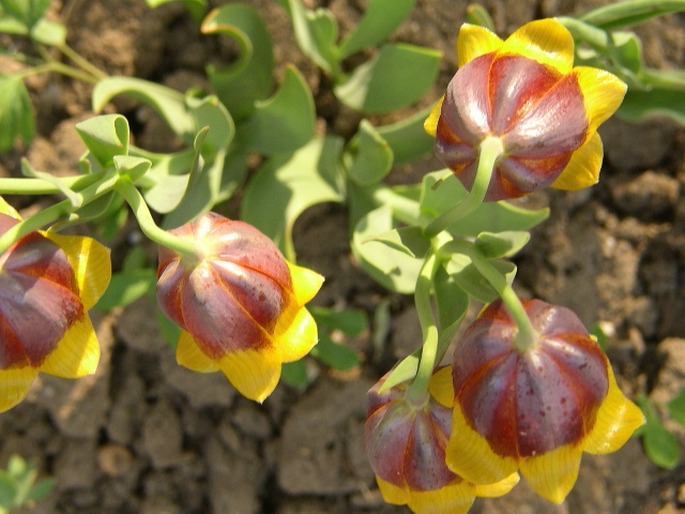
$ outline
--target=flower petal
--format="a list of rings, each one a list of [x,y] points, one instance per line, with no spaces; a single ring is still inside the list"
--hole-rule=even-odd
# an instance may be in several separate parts
[[[95,373],[100,357],[100,348],[95,331],[89,317],[86,313],[82,318],[73,323],[66,332],[61,340],[57,344],[55,349],[48,355],[39,369],[41,372],[66,378],[78,378]]]
[[[602,454],[616,451],[627,441],[636,429],[646,422],[642,411],[621,392],[617,385],[611,366],[607,365],[608,369],[609,389],[606,397],[599,408],[594,426],[588,435],[583,445],[583,451],[594,454]]]
[[[397,505],[407,505],[411,498],[409,491],[404,488],[396,486],[377,477],[376,478],[377,484],[385,502]]]
[[[475,495],[473,491],[473,486],[467,482],[460,480],[459,483],[445,486],[440,489],[433,491],[410,491],[410,501],[407,503],[413,512],[420,514],[466,514],[472,505],[475,499]]]
[[[243,396],[261,403],[272,393],[278,383],[281,373],[281,362],[276,352],[272,349],[261,349],[260,351],[248,349],[228,353],[221,358],[218,364],[220,369],[231,383]]]
[[[447,408],[451,408],[454,403],[454,391],[452,377],[452,370],[451,366],[445,366],[435,371],[431,377],[429,384],[429,391],[436,401]]]
[[[590,67],[580,66],[574,68],[572,73],[577,75],[578,82],[582,93],[589,123],[588,133],[592,134],[600,124],[607,120],[620,106],[627,90],[627,85],[616,76],[606,71]]]
[[[66,255],[74,271],[79,289],[81,300],[85,308],[88,309],[93,306],[106,290],[111,277],[111,263],[108,248],[89,237],[63,235],[50,232],[40,232],[46,237],[62,248]]]
[[[518,484],[520,478],[518,473],[512,473],[512,474],[500,481],[492,484],[481,484],[473,485],[475,495],[479,497],[488,498],[500,497],[510,492],[513,487]]]
[[[520,463],[520,472],[535,492],[544,498],[555,503],[561,503],[571,490],[577,479],[582,453],[582,445],[565,445],[539,456],[523,459]]]
[[[278,353],[281,362],[292,362],[298,360],[306,355],[315,346],[318,341],[318,329],[315,321],[307,309],[303,307],[298,310],[288,328],[276,336],[273,343],[274,347]]]
[[[482,55],[499,50],[502,46],[503,42],[498,36],[491,31],[481,26],[466,23],[461,26],[457,40],[457,52],[458,66],[460,67],[474,59]]]
[[[573,68],[574,52],[574,42],[570,32],[555,19],[548,18],[527,23],[514,32],[510,37],[505,40],[499,52],[501,54],[508,54],[521,55],[550,66],[564,74],[568,73]]]
[[[509,457],[502,457],[494,453],[487,441],[469,426],[464,417],[461,407],[457,404],[453,411],[452,432],[446,448],[446,462],[449,469],[466,480],[475,484],[492,484],[508,477],[517,471],[518,465],[516,459]]]
[[[18,404],[24,399],[33,381],[38,373],[37,369],[29,367],[16,369],[0,370],[0,412],[6,411]]]
[[[424,129],[430,136],[434,137],[436,136],[438,121],[441,113],[442,105],[444,98],[444,94],[433,106],[430,113],[428,117],[424,122]]]
[[[210,373],[219,371],[219,367],[216,362],[203,353],[191,335],[187,331],[182,330],[178,340],[176,351],[176,357],[178,364],[201,373]]]
[[[603,145],[599,135],[596,131],[592,137],[577,149],[572,155],[567,165],[561,173],[551,185],[552,188],[573,191],[592,186],[598,182],[603,158]]]
[[[290,271],[293,287],[293,293],[296,301],[299,306],[304,305],[312,299],[317,293],[325,280],[323,276],[307,268],[298,266],[286,261],[286,263]]]

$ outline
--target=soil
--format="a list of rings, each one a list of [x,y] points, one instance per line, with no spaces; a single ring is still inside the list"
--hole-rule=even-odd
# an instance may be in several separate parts
[[[391,318],[386,334],[372,324],[383,351],[373,345],[370,334],[351,342],[365,361],[352,373],[334,373],[311,362],[312,384],[301,391],[282,384],[262,406],[241,398],[220,375],[198,375],[178,366],[156,329],[153,306],[147,299],[106,315],[94,314],[104,352],[97,374],[74,382],[41,375],[26,401],[0,417],[0,467],[13,452],[36,461],[42,474],[56,477],[56,490],[30,512],[63,513],[223,514],[370,513],[409,512],[383,503],[364,455],[363,438],[365,392],[396,360],[419,346],[420,332],[410,297],[387,294],[363,274],[350,255],[346,239],[345,212],[338,206],[320,206],[305,214],[296,227],[296,244],[300,261],[324,274],[328,279],[316,304],[363,309],[371,316],[387,308]],[[522,293],[572,308],[588,326],[599,321],[609,340],[609,351],[621,388],[629,395],[644,393],[662,404],[685,386],[685,207],[680,202],[685,181],[685,129],[666,119],[654,119],[633,125],[613,118],[600,129],[606,153],[600,184],[578,193],[540,192],[523,203],[551,205],[552,217],[533,232],[533,239],[516,260],[519,267],[517,286]],[[203,66],[228,50],[199,35],[196,25],[177,4],[150,10],[143,0],[66,0],[54,3],[53,14],[69,26],[69,45],[110,74],[136,75],[181,89],[204,84]],[[477,500],[472,513],[668,514],[685,511],[685,467],[663,471],[649,461],[635,437],[617,454],[584,457],[578,482],[564,504],[556,507],[536,497],[523,482],[503,499]],[[32,78],[29,84],[37,112],[39,135],[30,147],[1,157],[0,173],[19,175],[19,157],[26,156],[36,168],[60,174],[73,173],[83,148],[72,126],[90,115],[90,87],[55,76]],[[440,48],[445,55],[437,87],[415,109],[436,100],[455,69],[454,39],[465,14],[465,0],[418,0],[414,12],[393,39]],[[296,48],[286,14],[276,1],[253,0],[272,30],[278,66],[293,62],[307,78],[321,109],[330,98],[321,74]],[[638,26],[649,65],[662,68],[682,67],[685,56],[685,16],[673,14]],[[501,35],[534,18],[576,13],[608,2],[585,0],[486,0]],[[172,149],[177,142],[147,108],[123,99],[115,107],[130,119],[137,145],[153,150]],[[365,1],[331,0],[307,5],[328,5],[339,18],[343,31],[355,25]],[[328,110],[328,129],[348,136],[360,118],[344,109]],[[416,167],[395,169],[392,181],[413,181],[435,163],[428,160]],[[17,198],[19,207],[33,209],[32,199]]]

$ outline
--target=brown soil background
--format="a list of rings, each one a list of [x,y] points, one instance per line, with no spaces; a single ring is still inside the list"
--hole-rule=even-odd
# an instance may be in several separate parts
[[[328,281],[315,303],[343,308],[361,308],[371,315],[382,300],[389,302],[392,320],[381,352],[373,348],[369,335],[350,342],[364,358],[364,365],[353,373],[335,374],[312,363],[313,384],[301,392],[282,384],[261,407],[238,396],[221,375],[197,375],[176,365],[173,354],[158,336],[151,303],[142,300],[120,312],[95,316],[104,355],[96,376],[72,382],[42,375],[24,403],[0,417],[0,466],[14,452],[34,460],[44,474],[56,477],[56,491],[30,512],[65,513],[223,514],[370,513],[409,512],[382,502],[363,452],[364,392],[394,361],[417,347],[421,334],[410,297],[388,295],[363,274],[348,253],[344,209],[325,205],[306,213],[296,226],[296,244],[300,261],[326,275]],[[517,259],[519,291],[574,309],[587,325],[601,321],[610,341],[609,353],[623,389],[629,396],[645,391],[656,401],[665,402],[685,385],[685,208],[681,202],[685,175],[685,129],[664,118],[631,125],[613,118],[600,129],[607,150],[601,183],[580,193],[543,192],[528,201],[552,206],[552,218],[534,231],[532,241]],[[149,10],[143,0],[67,0],[55,3],[53,13],[69,26],[69,44],[108,73],[140,76],[180,89],[204,84],[204,64],[230,55],[230,48],[199,35],[196,26],[177,5]],[[644,456],[639,440],[633,439],[621,451],[605,457],[585,456],[577,485],[564,504],[556,507],[534,496],[523,482],[501,500],[477,500],[472,513],[641,514],[685,512],[685,467],[663,472]],[[20,156],[26,155],[35,168],[60,174],[73,173],[84,148],[72,127],[90,115],[90,87],[55,76],[32,78],[29,84],[37,110],[39,136],[26,151],[16,151],[0,158],[0,174],[18,176]],[[438,85],[420,106],[436,99],[455,70],[454,41],[467,4],[461,0],[419,0],[411,17],[396,33],[393,39],[440,48],[445,55]],[[286,14],[275,1],[253,0],[271,28],[278,65],[293,62],[306,76],[330,131],[350,135],[360,116],[332,104],[327,82],[296,48]],[[585,0],[486,0],[501,36],[534,18],[577,13],[608,2]],[[663,68],[682,67],[685,56],[685,16],[671,15],[638,26],[649,65]],[[175,143],[167,130],[148,108],[122,99],[115,107],[130,119],[137,145],[153,150],[170,149]],[[335,12],[344,31],[356,22],[365,3],[361,0],[318,1]],[[392,181],[416,181],[423,169],[438,167],[430,159],[418,167],[395,169]],[[133,225],[113,253],[116,258],[136,233]],[[33,210],[32,199],[18,198],[19,206]]]

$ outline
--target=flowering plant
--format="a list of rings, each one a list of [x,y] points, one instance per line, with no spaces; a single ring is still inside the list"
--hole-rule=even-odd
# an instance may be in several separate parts
[[[399,360],[369,392],[365,436],[368,458],[384,500],[421,512],[467,512],[476,497],[504,496],[523,477],[541,497],[560,504],[576,482],[582,453],[606,453],[618,450],[645,421],[642,411],[619,390],[611,364],[597,341],[571,310],[536,299],[523,299],[513,285],[517,269],[512,259],[529,241],[531,229],[548,218],[549,208],[534,210],[514,201],[549,187],[564,190],[587,189],[599,180],[604,148],[597,128],[620,108],[636,120],[658,107],[682,121],[679,105],[663,106],[654,96],[683,87],[685,79],[646,68],[630,34],[623,33],[617,48],[614,30],[653,16],[685,9],[684,3],[628,0],[576,17],[530,21],[501,40],[484,10],[472,5],[457,38],[457,70],[438,101],[398,122],[374,125],[370,119],[411,106],[425,95],[438,74],[441,55],[437,50],[386,41],[413,8],[412,0],[371,0],[359,24],[341,38],[330,10],[308,10],[300,0],[281,0],[301,49],[326,78],[335,101],[359,118],[348,135],[317,129],[317,100],[302,72],[288,65],[278,85],[273,81],[275,61],[272,39],[259,12],[248,3],[229,3],[209,11],[202,0],[184,1],[205,36],[232,38],[240,50],[234,63],[206,67],[207,91],[192,89],[184,93],[141,78],[107,75],[69,48],[64,27],[45,16],[49,1],[0,2],[0,31],[26,37],[35,47],[37,56],[7,51],[23,68],[17,73],[0,75],[0,89],[8,92],[7,108],[0,109],[0,151],[31,141],[36,128],[24,79],[38,72],[57,72],[92,84],[92,110],[110,112],[81,121],[75,128],[87,150],[76,175],[61,178],[21,161],[22,177],[0,177],[2,195],[56,195],[65,198],[24,218],[3,199],[0,206],[0,412],[21,403],[39,372],[72,378],[95,372],[100,351],[87,310],[95,306],[111,311],[154,291],[160,324],[181,365],[201,373],[221,372],[244,397],[262,403],[273,393],[282,376],[294,386],[308,385],[306,355],[341,371],[359,366],[363,359],[338,336],[364,333],[367,318],[328,306],[306,307],[325,286],[323,275],[298,264],[294,228],[299,215],[319,203],[346,205],[350,250],[360,268],[391,293],[412,294],[422,335],[417,350]],[[156,111],[177,139],[175,152],[156,152],[134,145],[129,119],[111,108],[118,96],[130,97]],[[112,244],[130,217],[155,248],[156,266],[130,248],[124,264],[112,274],[108,249],[88,236],[59,234],[74,227],[85,228]],[[432,153],[445,169],[425,173],[420,183],[397,186],[385,179],[395,165],[413,162]],[[46,49],[59,53],[72,64],[56,61]],[[483,307],[473,321],[469,308]]]

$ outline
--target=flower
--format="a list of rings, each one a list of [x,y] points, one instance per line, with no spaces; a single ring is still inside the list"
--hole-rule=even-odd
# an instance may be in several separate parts
[[[454,398],[451,382],[451,368],[443,367],[434,372],[429,386],[431,394],[423,405],[413,405],[406,396],[407,384],[401,384],[379,392],[386,378],[381,379],[367,394],[367,420],[365,426],[365,440],[368,457],[384,500],[393,504],[408,505],[414,512],[437,514],[458,514],[467,512],[477,496],[492,497],[504,495],[519,481],[516,472],[496,483],[487,485],[475,485],[454,474],[445,466],[445,448],[451,429],[451,408]]]
[[[317,341],[317,326],[309,313],[303,306],[319,291],[324,279],[313,271],[288,263],[271,240],[248,223],[228,219],[214,213],[205,213],[197,219],[169,232],[196,245],[197,253],[193,258],[184,257],[170,249],[159,247],[157,294],[158,302],[164,313],[183,329],[178,341],[176,357],[181,365],[200,372],[222,371],[233,385],[246,397],[261,402],[274,390],[280,378],[282,363],[298,360],[308,353]]]
[[[485,28],[469,24],[463,24],[458,35],[457,48],[459,69],[449,84],[445,96],[437,102],[425,125],[427,132],[436,138],[435,153],[454,173],[467,189],[471,189],[474,180],[480,143],[490,135],[501,139],[503,151],[497,162],[484,200],[493,201],[519,197],[548,186],[573,191],[597,183],[603,155],[602,143],[596,128],[617,110],[626,92],[626,84],[609,72],[585,66],[573,67],[574,43],[571,34],[555,19],[542,19],[525,24],[504,41]]]
[[[41,231],[30,233],[17,241],[0,256],[0,412],[6,411],[22,401],[39,372],[75,379],[93,373],[99,361],[100,349],[93,326],[87,312],[105,291],[112,275],[108,249],[88,237],[60,235]],[[0,197],[0,235],[22,220],[17,212]]]
[[[455,394],[453,417],[453,433],[446,448],[446,460],[450,469],[474,483],[489,483],[518,470],[538,494],[551,501],[561,503],[576,482],[582,452],[598,454],[616,451],[645,420],[640,409],[625,397],[618,388],[608,359],[571,310],[536,300],[523,301],[523,306],[537,335],[529,349],[518,351],[513,344],[518,329],[500,300],[488,306],[467,329],[455,349],[453,364],[453,383]]]

